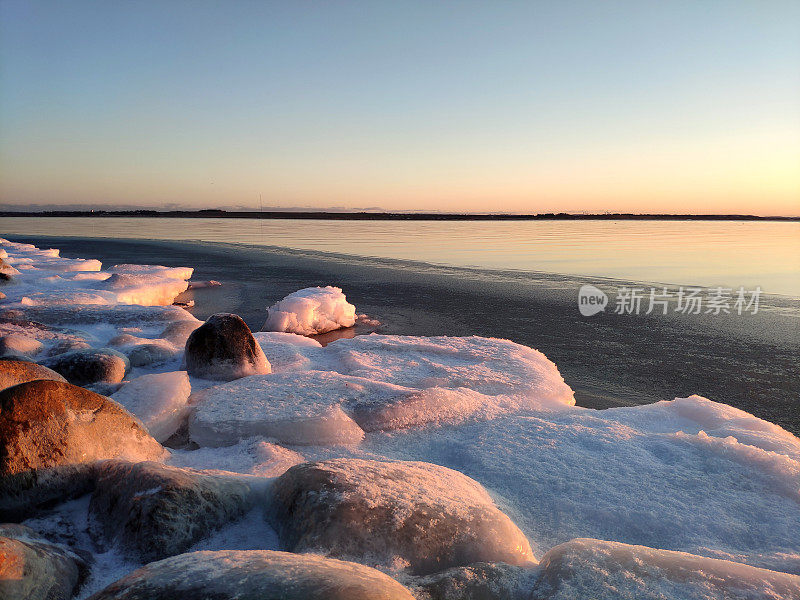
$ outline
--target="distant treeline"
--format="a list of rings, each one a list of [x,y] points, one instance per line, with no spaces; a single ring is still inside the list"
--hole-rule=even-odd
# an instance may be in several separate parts
[[[217,209],[164,211],[138,209],[137,210],[49,211],[24,212],[18,211],[0,211],[0,217],[130,217],[153,218],[221,218],[276,219],[363,220],[444,221],[512,221],[535,220],[649,220],[672,221],[694,220],[699,221],[800,221],[800,217],[740,215],[652,214],[613,213],[593,214],[548,213],[528,214],[484,214],[462,213],[408,213],[386,212],[336,212],[314,211],[228,211]]]

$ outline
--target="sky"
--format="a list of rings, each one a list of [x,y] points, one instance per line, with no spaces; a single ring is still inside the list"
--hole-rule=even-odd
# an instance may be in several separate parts
[[[650,2],[381,1],[82,1],[0,0],[0,205],[127,206],[364,208],[474,212],[544,212],[731,213],[800,215],[800,3],[794,0]]]

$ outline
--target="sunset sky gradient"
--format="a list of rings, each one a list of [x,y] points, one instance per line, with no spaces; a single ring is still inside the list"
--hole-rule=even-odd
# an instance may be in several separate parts
[[[257,205],[291,207],[379,207],[392,210],[523,212],[586,211],[800,214],[800,3],[795,1],[581,2],[180,2],[54,2],[1,0],[0,15],[0,203],[75,204],[208,207]]]

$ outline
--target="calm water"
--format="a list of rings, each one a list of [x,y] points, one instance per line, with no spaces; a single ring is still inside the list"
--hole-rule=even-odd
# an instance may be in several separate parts
[[[42,235],[193,240],[232,242],[427,262],[434,264],[492,269],[532,271],[605,277],[670,284],[760,288],[765,292],[800,297],[800,223],[619,221],[429,222],[217,219],[64,218],[16,217],[0,219],[1,235]]]

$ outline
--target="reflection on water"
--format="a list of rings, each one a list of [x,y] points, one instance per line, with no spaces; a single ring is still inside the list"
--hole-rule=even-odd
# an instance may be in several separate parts
[[[1,235],[36,235],[193,240],[212,242],[233,242],[417,261],[454,266],[535,271],[687,285],[746,287],[761,286],[764,292],[800,296],[800,223],[774,222],[556,221],[485,222],[439,222],[214,219],[13,217],[0,220]]]

